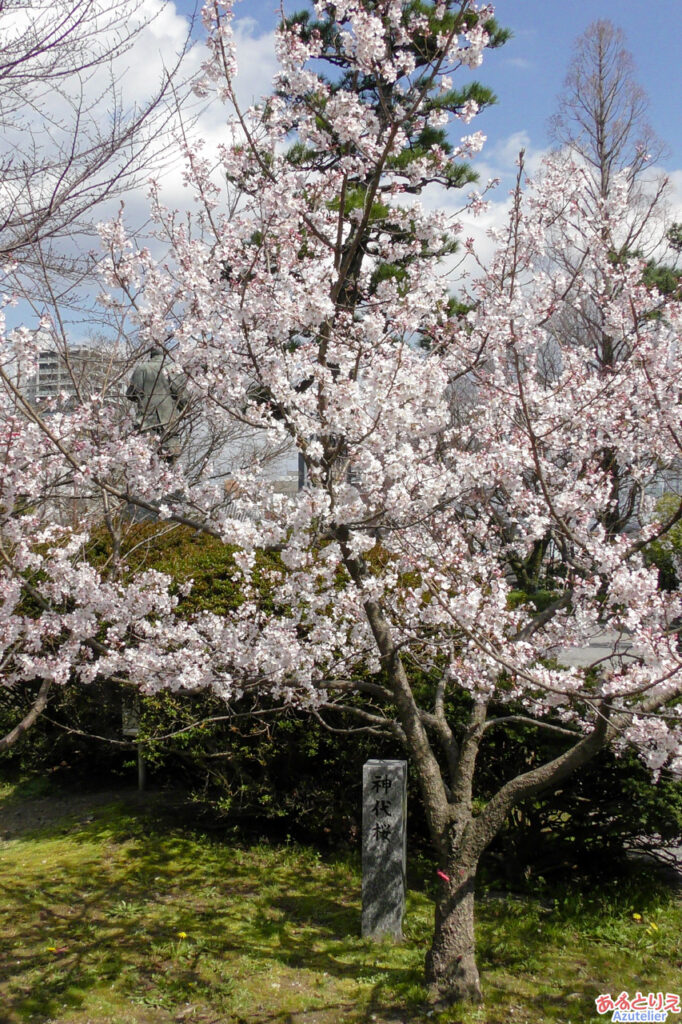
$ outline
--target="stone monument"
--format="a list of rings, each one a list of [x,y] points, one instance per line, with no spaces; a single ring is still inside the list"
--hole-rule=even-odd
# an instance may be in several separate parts
[[[387,937],[402,940],[402,923],[405,907],[406,877],[406,828],[407,762],[394,760],[369,760],[363,765],[362,882],[362,936],[377,939]]]
[[[128,694],[124,694],[122,702],[122,736],[137,739],[138,788],[141,793],[146,787],[146,766],[139,737],[140,711],[139,696],[132,697]]]

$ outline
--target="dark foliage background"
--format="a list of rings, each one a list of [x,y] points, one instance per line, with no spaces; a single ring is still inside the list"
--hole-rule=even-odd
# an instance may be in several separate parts
[[[137,698],[133,687],[101,681],[91,687],[65,686],[55,695],[46,714],[0,762],[5,775],[49,775],[81,787],[135,783],[137,750],[134,741],[122,735],[122,706],[135,704],[150,785],[188,795],[203,829],[310,841],[320,846],[356,848],[359,844],[362,764],[369,758],[403,758],[397,741],[361,732],[351,735],[329,731],[307,713],[245,700],[228,708],[213,694],[162,694]],[[570,779],[568,786],[517,808],[486,857],[484,879],[513,887],[551,887],[580,876],[591,881],[624,868],[627,848],[653,849],[682,843],[682,784],[663,774],[656,784],[633,751],[616,754],[608,750]],[[170,573],[179,584],[191,577],[195,584],[181,605],[189,612],[203,607],[225,612],[241,600],[231,580],[231,553],[222,544],[184,529],[163,532],[156,523],[135,526],[127,541],[136,561]],[[489,731],[481,747],[478,800],[485,801],[501,781],[561,752],[565,741],[533,726],[515,725]],[[409,840],[411,855],[428,859],[428,842],[415,779],[409,778]],[[11,727],[29,697],[0,689],[0,731]],[[465,713],[467,697],[452,699],[448,713],[454,723]],[[105,536],[95,541],[90,555],[96,563],[108,555]],[[417,682],[418,688],[434,685],[426,672]],[[339,717],[330,723],[341,730],[349,724]],[[668,550],[651,554],[668,564]]]

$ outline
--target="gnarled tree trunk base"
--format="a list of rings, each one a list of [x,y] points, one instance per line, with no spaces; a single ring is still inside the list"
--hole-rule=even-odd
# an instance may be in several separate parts
[[[475,958],[474,929],[474,889],[475,867],[470,866],[466,869],[458,869],[459,881],[449,881],[444,884],[436,904],[435,927],[433,943],[426,957],[425,978],[431,999],[439,1008],[458,1002],[468,1002],[477,1003],[483,1001],[480,980]]]
[[[445,963],[434,962],[432,951],[428,952],[426,960],[426,981],[430,998],[437,1007],[443,1008],[458,1002],[480,1003],[483,999],[478,971],[473,954],[459,955]]]

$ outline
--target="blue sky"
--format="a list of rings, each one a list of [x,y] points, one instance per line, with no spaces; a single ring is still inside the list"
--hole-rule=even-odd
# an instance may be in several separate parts
[[[517,132],[526,132],[533,147],[543,148],[548,144],[547,121],[555,109],[575,42],[591,22],[599,18],[609,19],[626,34],[628,48],[635,59],[636,79],[650,97],[650,124],[668,147],[669,153],[664,162],[668,169],[682,169],[682,74],[680,69],[682,38],[682,0],[578,0],[500,0],[495,9],[498,20],[513,31],[515,37],[500,50],[489,54],[480,72],[480,79],[498,94],[498,106],[478,118],[480,128],[495,142]]]
[[[512,136],[526,135],[530,149],[543,149],[548,145],[547,122],[555,108],[575,40],[594,19],[608,18],[624,31],[636,64],[637,78],[651,99],[650,122],[670,150],[665,162],[666,169],[682,169],[681,94],[682,75],[680,69],[682,30],[682,0],[555,0],[497,0],[496,13],[499,22],[514,32],[514,38],[499,51],[489,53],[477,77],[497,92],[499,104],[476,119],[476,128],[487,133],[490,146],[500,146]],[[253,36],[257,37],[270,31],[277,23],[279,6],[275,0],[241,0],[235,6],[235,17],[253,19]],[[179,13],[188,13],[193,7],[191,0],[178,0],[176,7]],[[306,5],[295,0],[285,0],[285,9],[292,10]]]
[[[485,262],[493,249],[489,230],[504,224],[509,209],[509,191],[516,173],[515,162],[520,147],[526,148],[526,168],[532,174],[549,145],[548,120],[555,110],[576,38],[597,18],[607,18],[623,30],[635,62],[637,80],[650,96],[650,123],[669,149],[656,170],[666,170],[671,182],[668,216],[682,222],[682,76],[680,69],[682,30],[682,0],[544,0],[498,0],[495,8],[499,22],[513,31],[513,39],[498,51],[489,52],[475,77],[496,91],[499,103],[476,118],[465,132],[481,130],[488,140],[475,165],[483,184],[490,178],[500,178],[500,186],[488,194],[489,207],[475,219],[461,207],[467,202],[465,193],[424,195],[424,204],[442,209],[461,221],[465,237],[474,237],[480,258]],[[268,93],[276,68],[272,34],[279,20],[279,0],[237,0],[235,8],[237,52],[240,68],[235,85],[242,107]],[[157,84],[165,62],[170,64],[186,40],[187,20],[195,9],[195,0],[150,0],[152,7],[158,5],[159,16],[142,35],[134,54],[126,55],[127,66],[120,83],[126,94],[137,99]],[[229,110],[214,102],[201,109],[195,104],[195,132],[206,144],[205,153],[215,152],[218,144],[225,142]],[[163,199],[171,207],[184,208],[188,201],[180,155],[171,148],[163,153],[170,156],[162,175]],[[126,197],[126,216],[133,226],[147,221],[148,203],[144,187]],[[203,28],[197,23],[195,33],[196,43],[184,65],[188,75],[196,72],[205,55],[202,45]],[[97,212],[102,221],[116,214],[119,201],[111,201]],[[23,305],[7,315],[13,326],[28,315]],[[74,328],[74,336],[89,336],[93,326],[89,322]],[[282,0],[289,12],[307,4],[306,0]]]

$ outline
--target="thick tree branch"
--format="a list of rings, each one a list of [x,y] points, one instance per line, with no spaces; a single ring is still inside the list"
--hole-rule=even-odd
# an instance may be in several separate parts
[[[43,712],[49,701],[49,694],[53,681],[45,679],[41,685],[37,697],[30,710],[18,724],[3,737],[0,737],[0,753],[10,749],[31,727]]]

